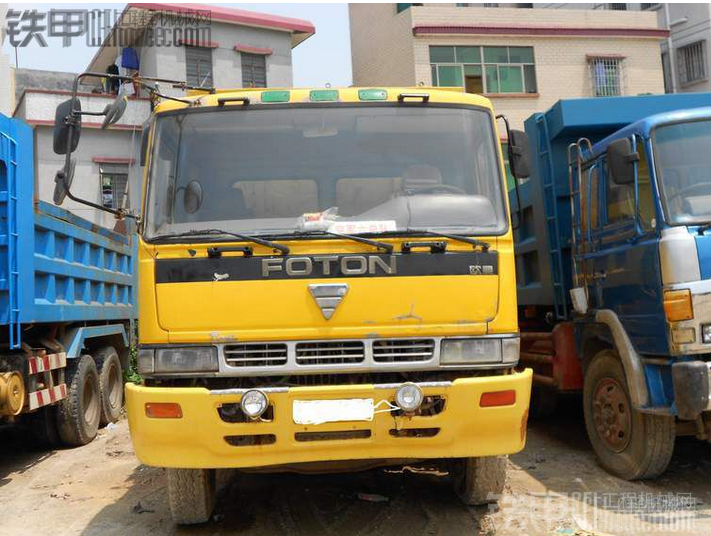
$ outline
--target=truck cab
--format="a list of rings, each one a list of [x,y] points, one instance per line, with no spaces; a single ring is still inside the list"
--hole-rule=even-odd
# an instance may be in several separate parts
[[[538,164],[524,198],[555,199],[547,205],[532,203],[535,225],[543,226],[550,241],[546,261],[552,268],[545,278],[550,290],[547,298],[532,288],[519,288],[523,342],[522,361],[534,364],[536,385],[533,401],[549,408],[552,393],[582,391],[585,420],[590,441],[603,466],[612,473],[626,479],[653,478],[664,472],[672,456],[676,435],[691,435],[707,441],[711,424],[709,378],[711,363],[708,292],[711,267],[706,233],[711,212],[711,164],[707,149],[711,136],[711,108],[700,106],[708,102],[708,96],[669,95],[609,99],[604,103],[563,101],[549,111],[527,120],[527,130],[539,141]],[[525,279],[531,279],[530,264],[520,263]],[[531,246],[519,235],[521,257]]]
[[[139,247],[139,368],[144,382],[126,387],[127,409],[135,453],[144,464],[167,467],[172,517],[181,524],[205,521],[211,512],[216,468],[317,470],[392,465],[408,460],[449,459],[457,492],[469,505],[495,501],[503,490],[506,455],[524,448],[531,371],[516,371],[519,345],[511,226],[495,118],[489,100],[463,92],[420,88],[267,89],[196,92],[187,98],[163,101],[156,107],[147,144],[147,170]]]

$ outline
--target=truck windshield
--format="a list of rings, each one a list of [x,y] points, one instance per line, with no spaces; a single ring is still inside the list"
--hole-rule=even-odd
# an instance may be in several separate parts
[[[655,165],[659,178],[666,218],[672,224],[689,224],[708,223],[711,219],[711,120],[702,120],[692,122],[680,123],[659,127],[654,132],[653,139],[655,154]]]
[[[224,109],[170,113],[157,117],[144,231],[147,239],[205,229],[215,229],[252,235],[276,236],[313,231],[324,231],[354,234],[379,234],[417,229],[465,234],[500,234],[507,229],[498,147],[492,115],[485,110],[427,105],[360,105],[245,108],[238,104]]]

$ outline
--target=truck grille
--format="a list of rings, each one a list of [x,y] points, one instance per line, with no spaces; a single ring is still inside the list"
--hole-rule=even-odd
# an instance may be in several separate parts
[[[373,342],[373,360],[379,363],[412,362],[429,361],[434,355],[435,343],[433,339],[393,339],[389,340],[377,340]]]
[[[296,361],[298,365],[321,365],[355,363],[360,363],[364,361],[365,354],[364,349],[364,343],[361,341],[328,341],[324,342],[312,342],[298,343],[296,346]]]
[[[226,363],[232,367],[274,366],[278,366],[286,364],[287,360],[287,345],[282,343],[247,343],[227,345],[224,350]]]

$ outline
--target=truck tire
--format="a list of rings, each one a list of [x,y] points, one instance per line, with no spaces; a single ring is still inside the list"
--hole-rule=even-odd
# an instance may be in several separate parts
[[[470,506],[481,505],[498,502],[503,493],[506,478],[507,456],[493,456],[491,457],[467,458],[453,460],[451,464],[450,475],[455,492],[463,503]]]
[[[118,421],[123,403],[123,377],[121,364],[117,351],[112,347],[108,346],[100,349],[96,352],[94,357],[98,371],[101,403],[101,410],[100,425],[105,426],[110,423],[114,423]]]
[[[216,475],[215,470],[201,469],[181,469],[167,468],[169,503],[173,521],[177,524],[184,525],[189,525],[207,522],[210,518],[214,507],[216,487]]]
[[[588,436],[601,465],[610,473],[626,480],[648,479],[657,477],[665,471],[672,457],[675,439],[675,420],[673,416],[646,414],[634,409],[630,400],[624,368],[617,353],[609,348],[596,353],[585,372],[583,396],[584,414]]]
[[[68,446],[82,446],[92,441],[97,434],[101,411],[100,402],[99,379],[95,363],[90,355],[83,355],[79,358],[72,360],[68,363],[66,371],[67,397],[57,405],[57,420],[59,435],[63,443]]]
[[[60,445],[60,441],[57,423],[57,408],[54,406],[45,406],[32,413],[27,415],[28,425],[31,433],[38,445],[44,448],[55,448]]]
[[[558,403],[558,394],[555,388],[542,385],[532,385],[530,408],[530,416],[532,420],[542,420],[548,418],[556,411]]]

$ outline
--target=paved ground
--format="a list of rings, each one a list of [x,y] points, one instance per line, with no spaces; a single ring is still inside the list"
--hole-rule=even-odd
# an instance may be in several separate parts
[[[53,533],[58,534],[112,535],[185,534],[213,535],[244,534],[378,534],[382,535],[421,534],[670,534],[711,535],[711,446],[691,440],[679,441],[671,468],[661,479],[648,483],[629,483],[609,476],[597,466],[585,436],[576,400],[549,422],[532,424],[526,451],[511,457],[506,494],[498,511],[462,507],[450,490],[448,477],[431,470],[413,469],[395,471],[377,470],[354,474],[312,476],[292,475],[237,475],[222,494],[212,522],[191,530],[173,527],[167,510],[165,480],[162,470],[141,466],[133,456],[126,421],[103,431],[93,443],[81,449],[41,452],[30,448],[26,437],[16,429],[0,429],[0,535]],[[659,512],[661,499],[672,502],[681,498],[687,504],[690,496],[694,502],[694,512]],[[361,493],[376,494],[369,501],[358,498]],[[653,502],[651,512],[640,501]]]

